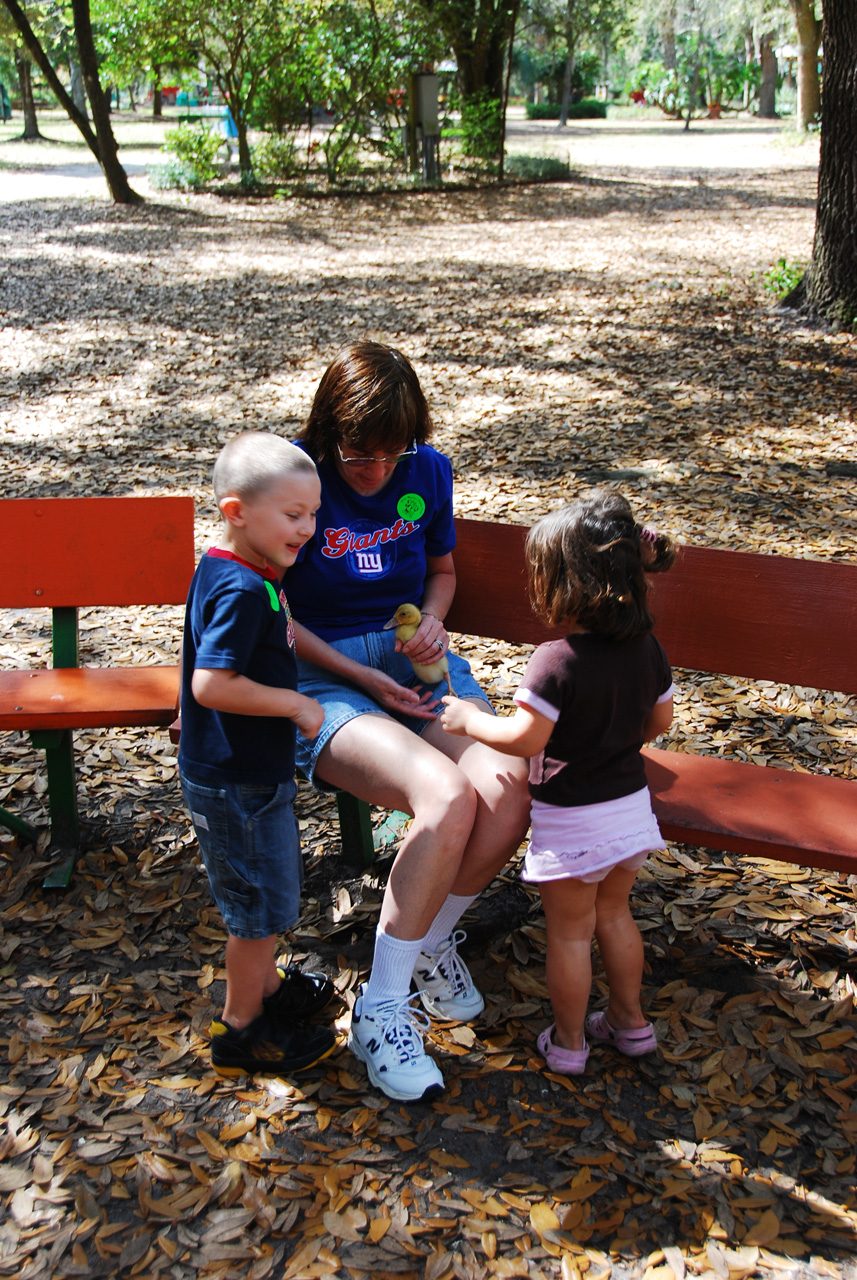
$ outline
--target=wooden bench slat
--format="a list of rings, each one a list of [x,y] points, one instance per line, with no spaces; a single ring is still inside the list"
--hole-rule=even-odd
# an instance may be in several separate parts
[[[75,606],[109,606],[184,603],[194,569],[193,498],[152,496],[119,498],[5,499],[0,503],[0,555],[4,567],[0,580],[0,608]]]
[[[674,666],[857,694],[857,666],[853,654],[857,623],[857,563],[811,561],[689,546],[683,548],[676,564],[668,573],[651,578],[652,604],[657,633]],[[527,598],[524,547],[527,527],[466,519],[456,519],[457,545],[453,554],[457,578],[456,596],[445,620],[449,631],[523,644],[536,644],[564,634],[563,628],[548,629],[534,617]]]
[[[695,845],[857,874],[857,786],[849,779],[799,772],[647,747],[643,751],[654,809],[665,838]]]
[[[0,672],[0,730],[35,730],[98,727],[169,725],[175,717],[179,693],[179,668],[175,666],[153,666],[136,668],[73,668],[9,671]]]

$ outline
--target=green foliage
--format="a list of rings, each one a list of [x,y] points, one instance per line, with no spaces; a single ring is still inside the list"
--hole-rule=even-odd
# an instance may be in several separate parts
[[[491,164],[498,163],[502,137],[502,102],[498,99],[491,97],[487,91],[480,91],[463,102],[461,110],[461,127],[462,149],[466,156]]]
[[[529,182],[569,180],[570,174],[570,163],[553,156],[511,155],[506,158],[504,170],[506,175],[511,178]]]
[[[163,168],[169,176],[179,179],[173,184],[183,189],[197,189],[210,182],[220,174],[218,156],[223,145],[223,139],[201,121],[190,124],[181,124],[176,128],[168,130],[165,135],[165,151],[173,157]]]
[[[174,156],[168,158],[164,163],[159,165],[149,166],[147,174],[150,185],[157,190],[198,191],[203,184],[194,168],[186,162]]]
[[[517,81],[527,92],[531,92],[536,84],[547,86],[549,99],[559,101],[562,96],[566,57],[563,51],[554,47],[535,47],[525,39],[520,46],[516,46],[513,56],[513,66]],[[601,75],[601,60],[598,54],[593,52],[584,52],[577,55],[571,78],[571,101],[592,96]]]
[[[569,104],[568,113],[568,119],[605,119],[607,115],[607,107],[605,103],[591,98],[587,98]],[[528,119],[539,120],[559,119],[561,114],[561,104],[555,103],[526,103],[526,114]]]
[[[805,273],[808,265],[807,261],[790,261],[782,256],[774,266],[764,274],[763,279],[765,288],[779,298],[784,297],[797,285]]]
[[[302,166],[295,138],[290,134],[268,134],[252,150],[253,171],[260,180],[271,182],[287,181],[295,176],[300,170]]]

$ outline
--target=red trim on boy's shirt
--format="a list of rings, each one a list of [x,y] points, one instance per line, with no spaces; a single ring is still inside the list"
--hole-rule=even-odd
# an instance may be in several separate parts
[[[230,551],[219,548],[213,547],[208,549],[206,554],[213,557],[232,560],[258,573],[259,575],[279,583],[280,579],[280,575],[266,563],[264,570],[252,564]]]

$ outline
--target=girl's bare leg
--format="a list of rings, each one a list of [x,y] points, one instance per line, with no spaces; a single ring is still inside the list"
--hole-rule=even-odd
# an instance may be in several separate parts
[[[616,867],[597,886],[595,933],[609,986],[607,1017],[609,1023],[615,1030],[629,1030],[643,1027],[647,1024],[641,1008],[640,999],[644,963],[643,941],[630,911],[629,898],[636,876],[636,871]]]
[[[600,886],[573,879],[565,879],[539,883],[547,930],[547,981],[556,1027],[552,1037],[554,1044],[569,1050],[582,1050],[584,1046],[584,1024],[590,996],[592,975],[591,946],[596,924],[596,895]]]

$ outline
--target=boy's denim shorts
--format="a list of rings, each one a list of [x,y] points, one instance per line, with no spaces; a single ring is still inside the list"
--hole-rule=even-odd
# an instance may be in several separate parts
[[[419,736],[432,721],[387,711],[361,689],[323,668],[298,659],[299,692],[320,701],[325,711],[325,719],[317,738],[308,740],[298,733],[296,748],[296,765],[318,790],[332,790],[314,775],[319,755],[335,733],[348,721],[364,714],[388,715]],[[395,635],[392,629],[330,642],[333,648],[360,663],[382,671],[402,685],[423,691],[429,687],[438,699],[448,692],[445,680],[431,686],[423,685],[414,672],[408,659],[395,651]],[[459,697],[482,700],[491,710],[489,701],[472,674],[469,663],[449,650],[446,655],[454,690]]]
[[[229,784],[218,786],[196,782],[182,773],[180,777],[183,796],[195,829],[213,897],[229,934],[239,938],[258,939],[281,933],[293,927],[299,916],[303,874],[298,825],[292,808],[297,786],[294,781],[273,785]]]

